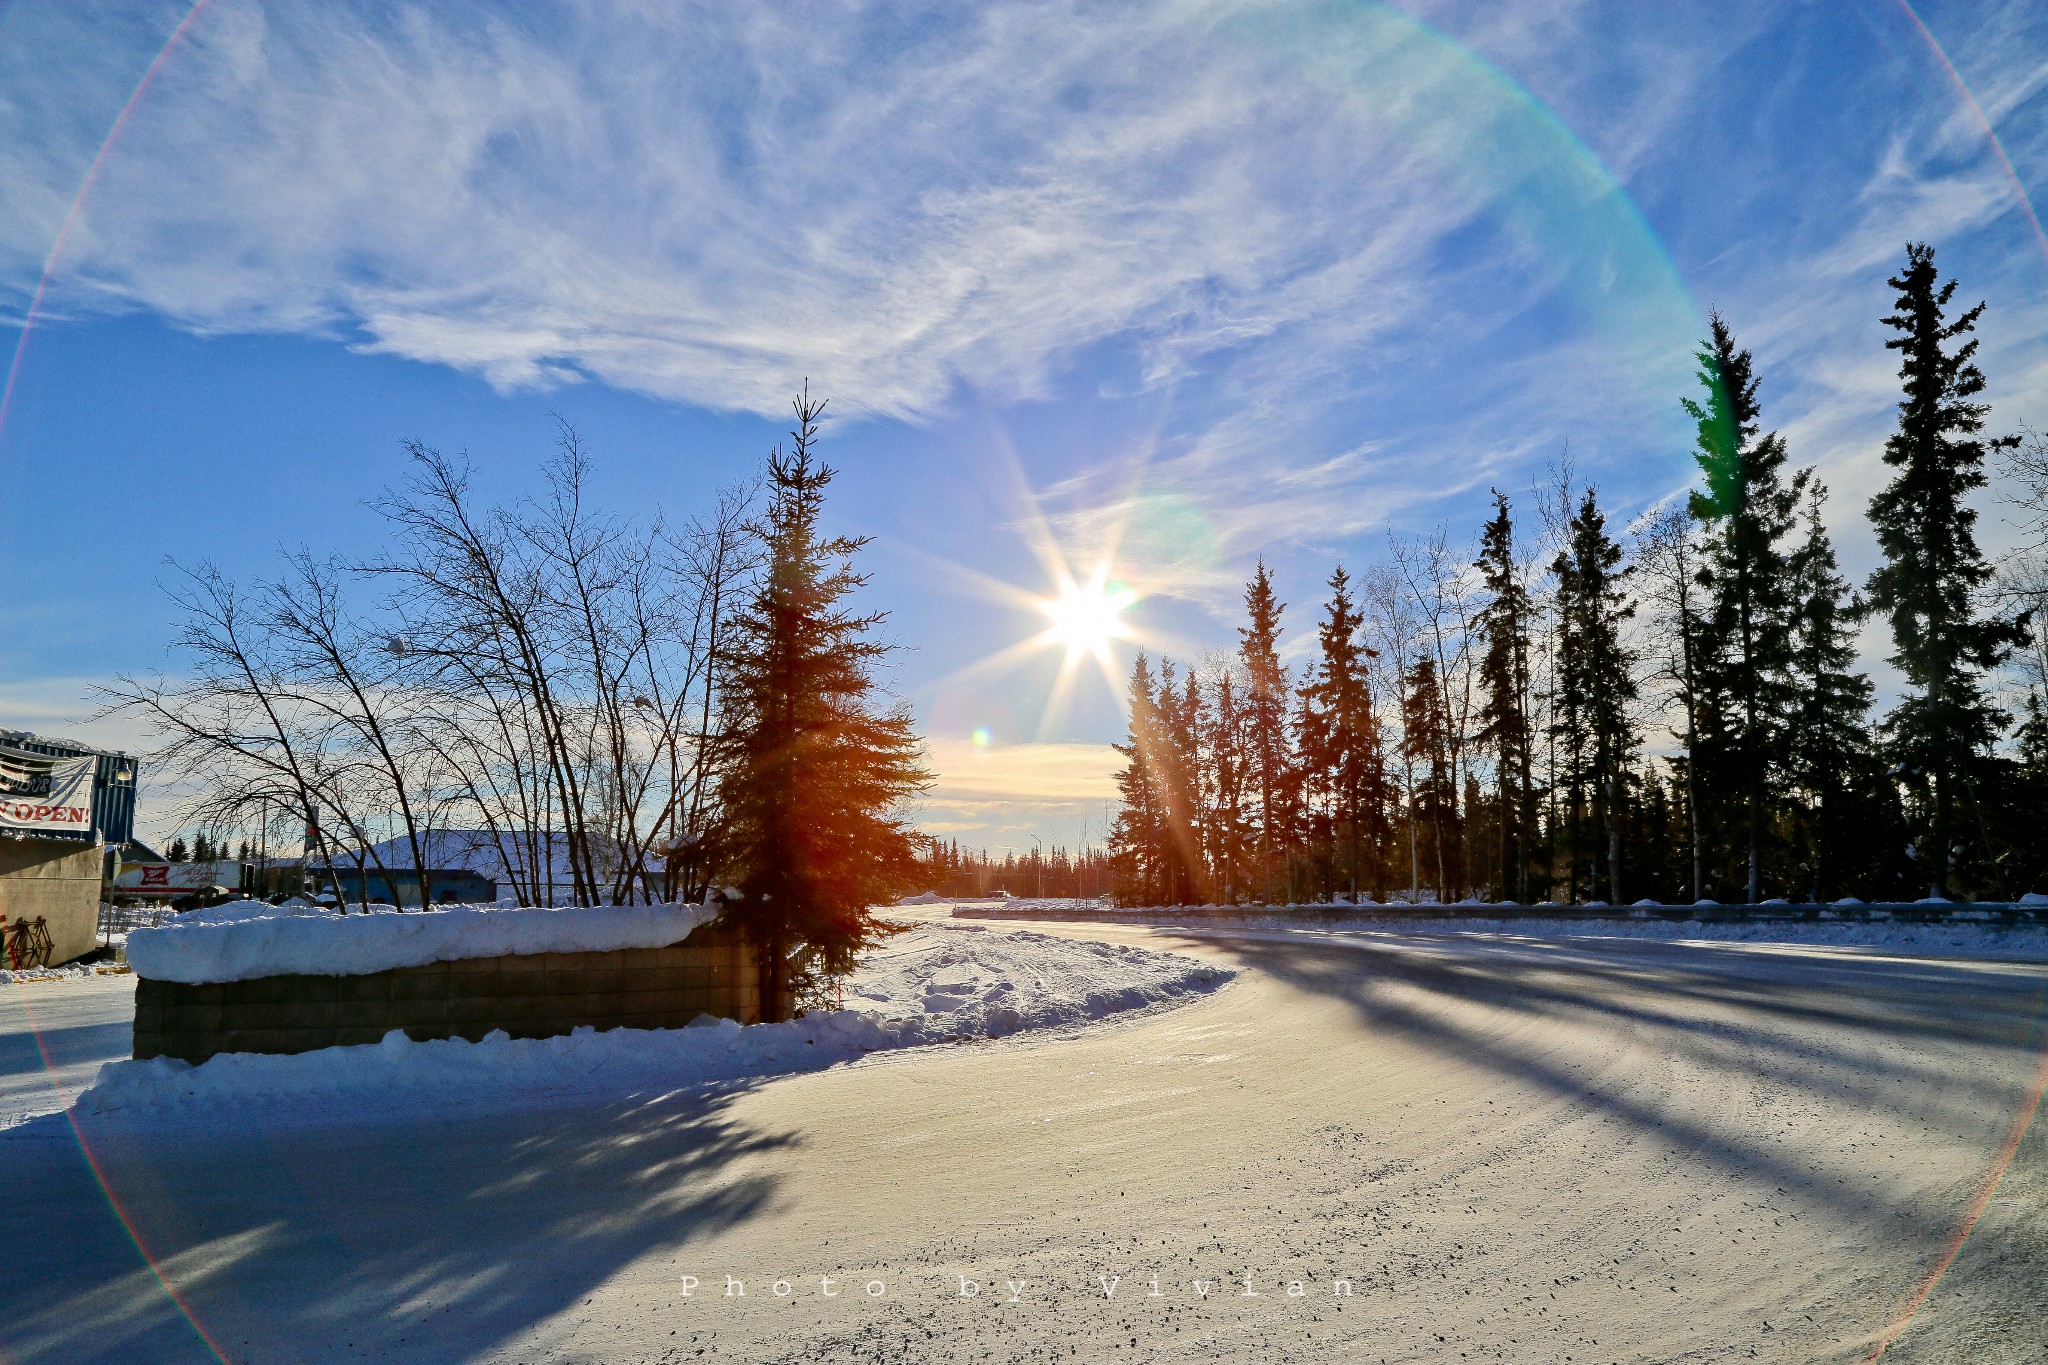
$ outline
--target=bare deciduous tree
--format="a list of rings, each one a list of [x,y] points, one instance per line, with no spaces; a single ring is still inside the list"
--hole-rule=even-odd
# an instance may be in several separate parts
[[[586,497],[591,462],[579,436],[564,423],[539,496],[499,508],[478,504],[464,463],[412,442],[413,477],[374,503],[395,533],[390,551],[362,565],[288,554],[283,577],[243,592],[208,565],[184,572],[170,595],[185,623],[178,644],[190,670],[179,681],[122,681],[107,694],[110,707],[143,713],[164,737],[155,761],[210,829],[244,828],[278,806],[306,815],[314,867],[348,864],[379,875],[397,898],[409,881],[424,904],[433,866],[474,850],[489,853],[522,902],[587,904],[703,895],[715,870],[719,814],[711,765],[720,630],[754,565],[745,531],[751,489],[727,492],[712,515],[673,529],[657,518],[644,526],[593,510]]]

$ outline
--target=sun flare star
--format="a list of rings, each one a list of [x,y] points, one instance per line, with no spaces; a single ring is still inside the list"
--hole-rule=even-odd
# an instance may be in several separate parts
[[[1039,606],[1052,622],[1042,638],[1049,643],[1065,646],[1069,666],[1090,655],[1107,665],[1112,641],[1133,638],[1121,614],[1135,602],[1137,595],[1124,585],[1108,582],[1106,567],[1098,569],[1084,584],[1068,580],[1060,584],[1059,596],[1042,600]]]

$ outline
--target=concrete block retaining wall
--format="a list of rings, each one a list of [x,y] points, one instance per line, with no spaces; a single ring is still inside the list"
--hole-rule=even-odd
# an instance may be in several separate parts
[[[417,1041],[462,1037],[476,1042],[495,1029],[527,1039],[562,1035],[578,1028],[680,1028],[702,1013],[756,1023],[761,1017],[754,952],[734,930],[713,924],[668,947],[464,959],[353,976],[285,975],[199,986],[141,977],[137,983],[133,1057],[167,1056],[195,1063],[221,1052],[294,1053],[332,1046],[375,1043],[395,1028]]]

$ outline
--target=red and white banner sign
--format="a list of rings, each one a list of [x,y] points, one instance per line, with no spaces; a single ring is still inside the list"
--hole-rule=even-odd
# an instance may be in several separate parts
[[[89,836],[93,830],[91,806],[96,759],[91,755],[63,758],[0,747],[0,828],[19,831],[58,832]]]
[[[114,890],[142,894],[180,895],[208,889],[217,884],[236,888],[240,882],[240,865],[235,863],[209,863],[123,863],[116,880]]]

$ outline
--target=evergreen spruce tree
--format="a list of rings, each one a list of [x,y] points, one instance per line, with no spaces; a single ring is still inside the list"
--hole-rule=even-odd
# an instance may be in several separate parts
[[[1207,704],[1195,666],[1190,666],[1185,674],[1174,721],[1177,746],[1182,750],[1188,786],[1183,798],[1186,813],[1185,854],[1187,873],[1185,904],[1211,900],[1208,875],[1209,855],[1205,841],[1207,832],[1205,812],[1209,802],[1206,765],[1202,753],[1202,740],[1208,729]]]
[[[2038,686],[2029,690],[2024,700],[2021,721],[2015,733],[2016,752],[2007,789],[2009,808],[2004,824],[2011,859],[2009,893],[2048,892],[2048,704]]]
[[[185,841],[181,836],[173,840],[166,854],[167,861],[174,863],[185,863],[188,859],[188,848]]]
[[[1469,761],[1462,765],[1461,793],[1456,815],[1459,837],[1457,869],[1451,874],[1462,899],[1476,893],[1478,868],[1475,859],[1467,857],[1466,848],[1483,850],[1496,846],[1498,841],[1495,829],[1496,814],[1492,803],[1484,795],[1477,772]]]
[[[1275,598],[1267,568],[1260,560],[1245,596],[1250,623],[1240,630],[1240,658],[1244,674],[1242,706],[1248,764],[1248,791],[1255,814],[1258,898],[1269,902],[1279,891],[1282,860],[1290,853],[1293,840],[1289,806],[1293,779],[1289,734],[1290,690],[1287,673],[1278,656],[1279,621],[1285,607]]]
[[[1608,534],[1593,491],[1588,489],[1568,526],[1566,548],[1553,565],[1558,581],[1558,655],[1554,730],[1559,743],[1559,780],[1565,799],[1561,820],[1569,857],[1566,884],[1573,897],[1596,894],[1604,874],[1611,902],[1620,898],[1622,815],[1628,795],[1628,767],[1638,742],[1628,708],[1636,696],[1632,659],[1624,644],[1621,630],[1634,611],[1625,594],[1621,548]]]
[[[1638,562],[1657,616],[1653,626],[1661,647],[1660,673],[1684,718],[1674,732],[1682,751],[1670,757],[1672,797],[1677,811],[1673,849],[1683,845],[1682,874],[1671,885],[1685,890],[1682,900],[1696,901],[1705,895],[1705,844],[1709,826],[1703,809],[1699,758],[1723,733],[1719,722],[1726,709],[1714,688],[1718,672],[1706,665],[1713,653],[1697,554],[1696,525],[1686,505],[1669,507],[1651,520],[1640,535]]]
[[[1969,495],[1985,484],[1986,452],[2017,445],[2017,438],[1982,438],[1988,405],[1971,401],[1986,385],[1974,359],[1978,344],[1971,334],[1985,306],[1982,302],[1951,319],[1946,314],[1957,284],[1940,282],[1931,245],[1908,244],[1906,268],[1888,282],[1897,292],[1896,311],[1883,320],[1898,333],[1885,344],[1901,353],[1903,390],[1897,429],[1885,445],[1884,462],[1897,472],[1868,508],[1885,561],[1868,580],[1871,605],[1889,618],[1896,652],[1890,657],[1913,689],[1888,718],[1888,731],[1901,771],[1916,797],[1919,864],[1934,896],[1947,896],[1954,867],[1966,874],[1989,869],[1992,852],[1970,836],[1982,826],[1972,792],[2003,720],[1979,681],[2025,639],[2019,625],[1984,613],[1977,597],[1994,572],[1978,548]]]
[[[1294,793],[1298,842],[1296,880],[1310,901],[1325,900],[1338,881],[1332,776],[1326,760],[1326,723],[1309,690],[1315,669],[1313,663],[1306,671],[1296,694],[1292,724],[1295,759]]]
[[[1450,728],[1434,656],[1424,651],[1417,654],[1405,676],[1402,702],[1403,755],[1421,774],[1414,786],[1413,825],[1428,834],[1420,859],[1433,873],[1438,901],[1452,900],[1450,878],[1457,795],[1449,754]]]
[[[1737,349],[1728,325],[1717,313],[1711,317],[1711,340],[1698,354],[1706,402],[1682,401],[1698,426],[1695,453],[1705,484],[1690,497],[1691,514],[1708,532],[1706,579],[1712,598],[1710,638],[1719,643],[1702,661],[1728,705],[1715,762],[1700,772],[1741,815],[1746,900],[1761,899],[1764,847],[1773,804],[1773,775],[1780,765],[1790,703],[1791,563],[1779,545],[1793,527],[1807,473],[1783,481],[1784,442],[1777,433],[1762,434],[1751,352]]]
[[[1481,571],[1487,604],[1478,620],[1484,648],[1478,671],[1482,698],[1478,744],[1491,755],[1495,764],[1496,894],[1501,900],[1529,901],[1531,847],[1537,835],[1532,721],[1530,716],[1532,603],[1516,560],[1511,509],[1506,497],[1494,489],[1495,514],[1482,531],[1481,552],[1475,566]]]
[[[1166,786],[1159,771],[1160,737],[1159,698],[1149,659],[1141,650],[1133,665],[1128,698],[1129,721],[1126,742],[1113,747],[1125,757],[1125,768],[1116,776],[1122,804],[1107,836],[1117,899],[1127,905],[1157,904],[1164,882],[1164,853],[1167,840],[1168,816],[1161,796]]]
[[[1281,848],[1280,881],[1282,894],[1288,904],[1313,898],[1321,855],[1314,841],[1318,835],[1312,815],[1312,789],[1320,784],[1302,761],[1300,744],[1307,718],[1307,702],[1297,689],[1289,693],[1290,710],[1284,738],[1287,757],[1280,789],[1279,820],[1285,835]]]
[[[1678,901],[1689,883],[1684,850],[1684,819],[1670,785],[1653,765],[1647,765],[1635,779],[1636,794],[1624,815],[1624,900],[1645,896],[1667,902]]]
[[[1225,904],[1234,904],[1244,897],[1253,880],[1253,827],[1248,790],[1249,759],[1243,713],[1232,669],[1227,666],[1217,669],[1212,701],[1206,712],[1204,790],[1208,793],[1204,839],[1213,894]]]
[[[1176,671],[1171,661],[1161,660],[1154,716],[1156,727],[1154,768],[1159,784],[1158,799],[1163,817],[1160,904],[1190,904],[1199,901],[1203,874],[1203,858],[1199,837],[1200,783],[1198,744],[1200,703],[1196,676],[1191,668],[1184,688],[1176,685]]]
[[[1364,616],[1351,595],[1349,577],[1340,565],[1329,580],[1331,596],[1318,631],[1319,654],[1303,687],[1302,764],[1317,777],[1326,805],[1331,858],[1331,888],[1355,898],[1363,887],[1377,894],[1385,890],[1378,857],[1387,833],[1387,783],[1367,664],[1373,653],[1359,638]]]
[[[1855,624],[1864,610],[1838,572],[1837,559],[1821,518],[1826,489],[1816,481],[1808,490],[1804,541],[1793,557],[1793,621],[1790,671],[1795,683],[1795,702],[1787,749],[1790,779],[1804,795],[1799,815],[1803,892],[1817,902],[1850,873],[1843,854],[1858,841],[1851,836],[1857,828],[1870,829],[1870,811],[1857,812],[1881,789],[1882,767],[1869,740],[1869,714],[1874,688],[1856,668]]]
[[[884,615],[856,613],[843,600],[867,581],[850,563],[866,539],[826,536],[819,527],[824,494],[835,472],[812,458],[823,401],[813,402],[806,391],[796,401],[790,453],[772,452],[767,472],[771,502],[758,529],[765,564],[758,586],[736,619],[723,653],[721,783],[741,901],[730,913],[759,951],[763,1018],[779,1019],[795,951],[810,949],[818,972],[848,971],[857,952],[886,932],[868,908],[899,893],[916,872],[912,833],[892,812],[928,782],[907,708],[882,706],[871,672],[890,650],[872,634]]]

